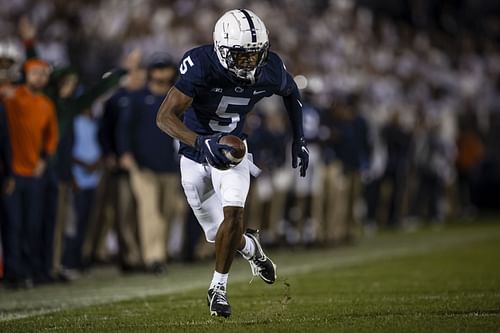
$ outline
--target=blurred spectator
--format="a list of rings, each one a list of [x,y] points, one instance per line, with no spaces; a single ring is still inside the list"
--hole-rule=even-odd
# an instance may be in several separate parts
[[[53,270],[54,248],[54,244],[59,244],[60,242],[53,243],[57,238],[55,233],[57,209],[58,191],[57,176],[54,162],[58,153],[58,148],[53,157],[47,159],[47,164],[40,183],[40,193],[43,193],[42,201],[39,206],[40,210],[41,225],[39,239],[42,259],[43,273],[43,278],[39,279],[41,283],[51,282],[60,276]],[[19,33],[24,45],[27,60],[38,58],[34,42],[36,30],[27,17],[21,17],[18,26]],[[58,147],[60,146],[61,140],[61,132],[58,125],[58,135],[59,133]],[[47,94],[47,88],[50,84],[50,78],[49,83],[44,89],[44,94]],[[56,117],[57,115],[57,104],[56,107]]]
[[[182,220],[183,205],[180,201],[180,181],[174,140],[169,136],[165,135],[156,125],[156,114],[167,93],[175,81],[177,74],[177,65],[165,55],[156,55],[148,65],[146,86],[133,94],[128,108],[122,110],[118,118],[117,137],[117,148],[120,158],[120,165],[130,172],[132,187],[137,204],[140,242],[144,264],[147,270],[157,273],[164,272],[167,256],[167,244],[169,227],[173,224],[174,220]]]
[[[363,232],[365,236],[372,236],[377,232],[379,225],[377,222],[379,220],[380,212],[379,208],[380,198],[380,192],[382,180],[386,168],[387,158],[387,150],[380,137],[381,133],[377,129],[372,129],[370,135],[370,142],[371,152],[369,160],[369,167],[361,173],[364,187],[364,198],[366,206],[365,222],[363,228]]]
[[[474,184],[478,177],[480,165],[484,158],[484,146],[481,139],[474,126],[475,122],[471,121],[470,117],[464,117],[461,122],[460,129],[457,140],[457,151],[456,164],[458,179],[459,200],[460,214],[463,216],[469,216],[475,213],[474,205],[471,199],[471,195]]]
[[[328,127],[324,142],[327,146],[327,151],[331,151],[326,155],[327,165],[327,171],[325,193],[326,200],[325,205],[325,237],[326,242],[335,242],[351,240],[358,235],[360,226],[357,216],[356,209],[361,193],[361,170],[368,167],[368,159],[370,155],[370,149],[368,141],[368,129],[365,119],[356,112],[357,100],[354,96],[350,96],[344,101],[340,100],[337,104],[333,105],[325,120]]]
[[[40,177],[44,174],[47,164],[47,159],[55,153],[58,138],[56,118],[54,105],[42,92],[48,82],[50,70],[48,64],[38,59],[30,59],[25,64],[26,84],[17,87],[13,95],[5,99],[5,105],[8,119],[10,139],[12,146],[12,166],[16,187],[13,193],[7,200],[8,212],[9,216],[7,220],[9,231],[5,237],[7,241],[4,246],[13,266],[11,270],[5,270],[8,277],[8,283],[15,287],[20,283],[24,283],[32,278],[37,282],[43,282],[50,279],[50,273],[44,265],[44,256],[47,250],[42,247],[42,222],[40,218],[40,203],[43,195],[40,191],[41,182]]]
[[[137,227],[137,220],[135,203],[132,193],[128,172],[119,166],[118,161],[117,138],[117,129],[120,115],[130,108],[132,92],[140,90],[144,83],[142,71],[136,69],[131,73],[125,86],[117,90],[106,102],[104,106],[104,112],[99,122],[99,128],[98,135],[104,162],[104,172],[98,192],[96,219],[92,223],[86,238],[83,253],[85,263],[98,262],[108,262],[110,258],[106,248],[108,234],[114,226],[117,232],[119,248],[119,263],[123,272],[132,272],[142,269]]]
[[[95,218],[91,221],[85,241],[83,251],[83,259],[86,265],[95,262],[110,262],[110,256],[107,249],[107,241],[110,233],[114,227],[118,238],[118,258],[122,271],[127,272],[137,271],[142,269],[137,231],[137,220],[132,192],[127,171],[119,167],[116,139],[119,114],[129,106],[132,93],[142,88],[145,82],[145,71],[139,65],[142,55],[137,51],[131,53],[135,59],[136,64],[132,66],[121,88],[117,89],[105,103],[102,116],[99,121],[98,137],[103,156],[104,165],[103,172],[97,194]]]
[[[445,145],[440,136],[438,124],[434,123],[429,120],[423,119],[424,123],[422,132],[414,141],[415,160],[417,185],[416,192],[410,210],[411,215],[419,219],[424,219],[428,222],[442,222],[444,216],[440,206],[445,184],[445,172],[447,167]]]
[[[384,209],[384,214],[387,216],[385,222],[390,227],[399,227],[401,223],[403,203],[403,196],[405,192],[410,158],[411,140],[411,135],[401,126],[399,112],[396,111],[391,117],[388,124],[382,129],[382,139],[387,148],[387,164],[382,183],[383,187],[388,187],[388,200],[387,209]]]
[[[332,105],[323,116],[322,123],[322,132],[323,156],[325,165],[324,178],[323,208],[324,216],[322,229],[320,233],[321,237],[321,241],[327,244],[331,244],[339,241],[341,237],[338,228],[345,222],[341,220],[343,218],[345,207],[342,194],[345,188],[344,178],[342,176],[342,166],[335,149],[336,142],[339,138],[339,134],[335,125],[340,113],[343,112],[341,108],[338,108]]]
[[[343,220],[345,224],[343,239],[348,240],[354,240],[360,233],[359,211],[357,210],[362,190],[361,173],[368,168],[371,147],[368,138],[368,126],[363,116],[359,114],[357,110],[358,104],[357,96],[349,96],[346,107],[340,107],[341,111],[336,119],[334,127],[338,133],[334,145],[335,152],[342,163],[342,168],[343,176],[346,182],[345,194],[344,194],[346,201],[345,216]]]
[[[101,150],[98,141],[97,133],[98,127],[97,121],[93,118],[91,109],[87,109],[82,113],[74,118],[74,142],[72,150],[72,160],[73,162],[72,171],[76,187],[74,197],[74,205],[76,213],[76,225],[74,225],[69,235],[66,235],[64,244],[63,267],[73,270],[81,270],[84,268],[82,248],[95,203],[96,190],[100,179]]]

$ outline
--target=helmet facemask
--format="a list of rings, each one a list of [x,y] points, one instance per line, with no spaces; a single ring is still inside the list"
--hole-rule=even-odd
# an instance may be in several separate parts
[[[268,55],[269,43],[266,43],[260,47],[243,47],[233,46],[235,47],[219,46],[217,49],[220,57],[225,64],[227,69],[239,79],[244,81],[249,84],[254,84],[256,79],[256,73],[258,68],[264,65]]]

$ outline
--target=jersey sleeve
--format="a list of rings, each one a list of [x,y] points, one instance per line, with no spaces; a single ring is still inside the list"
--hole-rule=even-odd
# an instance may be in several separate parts
[[[291,122],[294,140],[300,139],[304,137],[303,126],[302,106],[300,94],[297,86],[292,76],[288,72],[282,61],[276,53],[270,53],[269,63],[273,72],[273,76],[275,79],[275,94],[282,96],[287,113]]]
[[[179,68],[180,77],[175,84],[175,87],[183,93],[188,96],[193,97],[196,95],[198,89],[203,83],[203,69],[201,59],[195,51],[191,50],[186,53],[183,57],[180,63]]]
[[[277,54],[273,53],[270,56],[270,61],[272,64],[275,77],[277,78],[276,83],[276,89],[275,94],[285,97],[291,95],[297,87],[295,82],[293,78],[287,70],[283,62]]]

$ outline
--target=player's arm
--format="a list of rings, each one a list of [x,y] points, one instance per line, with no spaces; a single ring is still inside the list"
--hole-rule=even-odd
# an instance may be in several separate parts
[[[181,119],[182,115],[191,104],[193,100],[193,98],[184,94],[175,87],[173,87],[169,92],[160,107],[157,116],[156,122],[158,127],[163,131],[172,137],[177,139],[186,144],[195,147],[196,143],[197,134],[185,126]]]
[[[301,101],[300,94],[297,87],[294,83],[290,89],[289,94],[282,96],[286,110],[290,120],[292,127],[293,137],[294,141],[298,141],[304,137],[303,126],[303,118],[302,105]]]
[[[218,142],[222,134],[217,134],[205,136],[198,135],[187,127],[181,120],[181,116],[192,103],[193,98],[183,93],[174,86],[168,94],[160,107],[157,117],[157,126],[167,134],[196,149],[202,152],[209,164],[218,168],[223,168],[232,163],[224,154],[222,150],[231,150],[232,148]]]
[[[292,168],[300,167],[300,175],[304,178],[309,162],[309,154],[304,136],[303,127],[303,118],[302,105],[300,95],[298,88],[290,74],[285,71],[284,74],[285,79],[284,79],[281,91],[281,95],[283,99],[291,124],[293,134],[292,155]]]

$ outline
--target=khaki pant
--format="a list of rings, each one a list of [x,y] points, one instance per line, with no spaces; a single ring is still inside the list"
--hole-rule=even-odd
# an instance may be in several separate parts
[[[354,171],[344,174],[341,162],[334,162],[326,165],[325,176],[325,216],[324,235],[323,240],[327,242],[337,242],[354,238],[358,235],[360,225],[356,213],[356,204],[358,203],[361,193],[361,179],[359,173]]]
[[[133,192],[136,198],[138,213],[138,229],[142,255],[144,263],[147,266],[157,262],[165,262],[167,257],[167,252],[168,226],[174,219],[184,215],[185,211],[185,207],[180,190],[180,181],[179,176],[175,173],[161,174],[145,169],[139,169],[131,171],[131,181]]]
[[[347,181],[344,176],[342,170],[342,166],[340,162],[334,162],[327,165],[325,169],[325,185],[324,189],[325,219],[325,223],[323,227],[323,235],[322,240],[328,242],[337,242],[343,239],[346,233],[346,226],[345,222],[347,213],[347,196]]]
[[[53,272],[57,273],[61,271],[61,262],[64,249],[64,244],[65,230],[67,223],[74,222],[75,216],[73,206],[73,196],[71,184],[63,182],[59,182],[58,187],[58,194],[57,205],[56,222],[54,230],[53,257]]]
[[[356,171],[351,171],[345,176],[347,181],[347,200],[346,223],[346,235],[345,235],[348,240],[352,240],[356,238],[360,235],[361,231],[361,225],[358,216],[356,215],[356,211],[357,205],[361,197],[362,191],[362,185],[360,173]]]
[[[121,263],[128,266],[137,266],[141,265],[141,260],[139,243],[137,235],[137,219],[135,205],[132,193],[129,176],[124,173],[119,173],[115,171],[106,171],[103,175],[102,179],[97,191],[95,217],[89,226],[89,230],[83,248],[83,257],[88,260],[92,258],[105,261],[109,257],[106,245],[106,240],[108,234],[115,225],[119,243],[120,259]]]

